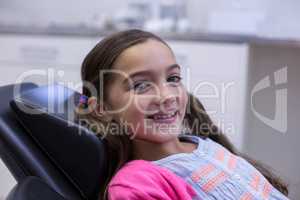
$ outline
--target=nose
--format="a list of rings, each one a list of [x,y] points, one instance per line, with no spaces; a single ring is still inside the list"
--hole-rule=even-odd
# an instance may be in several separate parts
[[[156,96],[158,97],[157,102],[160,106],[164,106],[162,107],[167,110],[168,109],[174,108],[176,106],[176,102],[178,97],[178,91],[176,91],[176,88],[171,86],[167,84],[161,84],[159,87],[159,94]]]

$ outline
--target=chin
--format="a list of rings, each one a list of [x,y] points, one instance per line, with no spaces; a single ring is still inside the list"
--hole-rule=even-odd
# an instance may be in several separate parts
[[[160,130],[160,131],[154,133],[154,132],[151,133],[146,136],[148,140],[152,140],[151,141],[159,143],[166,142],[173,139],[177,138],[180,134],[182,132],[178,131],[174,131],[170,133],[169,131],[164,131]]]

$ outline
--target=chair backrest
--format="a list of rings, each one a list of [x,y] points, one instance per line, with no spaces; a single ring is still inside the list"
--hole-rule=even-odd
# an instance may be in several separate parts
[[[51,187],[67,199],[97,199],[101,184],[106,173],[106,155],[103,141],[98,138],[86,129],[78,125],[74,117],[74,109],[77,104],[80,94],[68,88],[58,85],[49,85],[28,90],[16,97],[9,103],[16,116],[12,119],[16,125],[16,118],[22,126],[18,125],[20,130],[17,134],[14,130],[9,131],[5,130],[0,133],[2,137],[7,139],[2,142],[11,145],[10,150],[16,159],[16,162],[21,161],[23,176],[36,176],[47,182]],[[4,122],[2,124],[11,129],[10,123]]]
[[[30,167],[29,165],[25,169],[24,162],[30,161],[27,159],[23,161],[19,158],[26,158],[27,154],[24,151],[14,150],[22,147],[16,147],[18,141],[23,142],[19,145],[32,146],[31,142],[25,134],[24,136],[24,131],[17,121],[14,114],[10,108],[9,102],[13,99],[13,90],[15,85],[8,85],[0,87],[0,94],[1,98],[0,105],[0,155],[3,161],[11,172],[14,177],[17,181],[25,177],[29,172],[29,168],[35,168],[35,166]],[[37,87],[35,84],[29,83],[25,83],[17,86],[21,86],[21,93]]]

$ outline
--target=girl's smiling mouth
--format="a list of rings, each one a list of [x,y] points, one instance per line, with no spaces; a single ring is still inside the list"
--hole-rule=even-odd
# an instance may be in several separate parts
[[[179,112],[177,109],[176,111],[174,111],[166,113],[161,112],[151,115],[147,116],[148,119],[152,119],[155,123],[171,123],[175,122]]]

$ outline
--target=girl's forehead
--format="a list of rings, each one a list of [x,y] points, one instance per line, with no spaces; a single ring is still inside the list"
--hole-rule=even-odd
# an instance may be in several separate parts
[[[115,62],[113,68],[116,69],[121,70],[127,73],[138,70],[153,69],[158,69],[163,70],[164,68],[176,63],[176,61],[171,49],[161,42],[153,40],[148,40],[148,41],[138,44],[128,48],[121,53]]]

